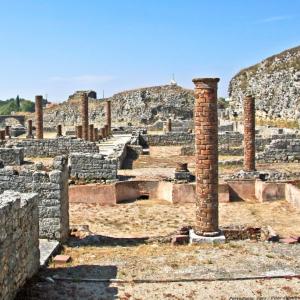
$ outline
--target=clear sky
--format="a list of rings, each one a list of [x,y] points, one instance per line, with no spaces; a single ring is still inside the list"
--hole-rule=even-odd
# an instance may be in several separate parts
[[[0,0],[0,99],[5,99],[19,95],[30,100],[37,94],[48,95],[48,100],[56,102],[63,101],[76,90],[87,89],[95,89],[100,97],[105,89],[105,97],[122,90],[169,83],[173,72],[179,85],[193,89],[192,77],[221,77],[219,95],[226,96],[229,80],[236,72],[269,56],[300,44],[300,0],[147,0]]]

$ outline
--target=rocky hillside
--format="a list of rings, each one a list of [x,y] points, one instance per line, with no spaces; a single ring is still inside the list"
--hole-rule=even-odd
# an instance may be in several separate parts
[[[129,122],[133,125],[151,125],[160,120],[165,121],[170,115],[173,118],[185,120],[192,118],[194,101],[193,90],[188,90],[176,85],[165,85],[160,86],[131,90],[119,93],[114,95],[108,99],[112,101],[112,115],[113,125],[126,126]],[[65,126],[73,126],[81,123],[80,114],[80,106],[79,99],[72,99],[50,108],[45,109],[44,114],[44,127],[54,127],[58,124]],[[94,123],[97,126],[101,126],[104,122],[104,104],[103,100],[98,100],[89,98],[89,111],[90,123]],[[31,118],[35,118],[32,114]]]
[[[268,58],[257,64],[248,68],[242,70],[231,79],[229,87],[229,93],[232,109],[240,113],[242,109],[242,100],[245,93],[250,92],[255,96],[256,102],[257,116],[265,117],[278,118],[298,119],[300,116],[300,46],[289,49],[281,53]]]

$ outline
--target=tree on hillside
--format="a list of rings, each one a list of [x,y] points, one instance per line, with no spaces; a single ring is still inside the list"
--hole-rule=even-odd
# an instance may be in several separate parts
[[[20,100],[19,95],[17,95],[16,100],[16,106],[18,109],[19,111],[20,107]]]

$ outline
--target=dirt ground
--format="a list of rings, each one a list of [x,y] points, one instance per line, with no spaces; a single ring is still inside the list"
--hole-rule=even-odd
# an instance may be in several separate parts
[[[102,206],[93,204],[73,203],[70,204],[70,220],[71,224],[87,224],[92,232],[103,235],[117,237],[134,237],[157,236],[166,235],[173,232],[181,226],[186,224],[193,225],[195,217],[195,204],[175,205],[163,200],[140,200],[113,206]],[[278,201],[263,203],[233,202],[229,203],[220,203],[220,225],[241,224],[256,226],[265,226],[269,225],[282,236],[296,235],[300,235],[300,213],[291,207],[290,204],[284,201]]]
[[[248,299],[263,299],[261,297],[283,297],[278,299],[288,299],[284,297],[300,296],[300,278],[259,279],[255,276],[286,276],[300,273],[299,259],[300,245],[273,244],[258,242],[232,242],[224,245],[208,246],[196,246],[146,245],[115,247],[104,247],[100,245],[82,247],[79,240],[76,246],[65,246],[63,253],[72,256],[72,261],[63,267],[56,266],[52,264],[38,275],[20,294],[18,299],[55,299],[59,300],[70,299],[121,299],[125,300],[136,299],[233,299],[229,297],[254,297]],[[139,284],[133,280],[143,280]],[[117,279],[122,281],[113,282]]]

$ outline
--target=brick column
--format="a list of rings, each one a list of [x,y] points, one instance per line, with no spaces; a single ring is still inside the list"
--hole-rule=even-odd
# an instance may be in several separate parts
[[[36,138],[39,139],[43,139],[43,102],[43,97],[41,96],[36,96],[35,99],[35,115],[36,133]]]
[[[215,236],[219,235],[218,220],[218,127],[217,104],[217,84],[220,78],[198,78],[193,80],[195,87],[195,106],[194,115],[195,129],[196,167],[195,171],[196,177],[196,225],[195,230],[196,234],[204,236]]]
[[[167,132],[172,132],[172,121],[170,117],[167,122]]]
[[[60,125],[57,125],[57,137],[61,137],[62,135],[62,125],[58,124]]]
[[[99,139],[99,135],[98,128],[94,128],[94,141],[98,141]]]
[[[82,127],[82,137],[84,140],[88,140],[89,136],[88,135],[89,130],[88,109],[88,96],[85,94],[84,93],[81,97],[81,109]]]
[[[11,138],[10,128],[12,127],[9,126],[5,126],[5,135],[9,137],[7,138]]]
[[[100,130],[101,137],[102,139],[106,138],[105,133],[105,129],[103,126]]]
[[[109,136],[109,129],[107,124],[104,126],[105,130],[105,137],[108,138]]]
[[[0,130],[0,140],[5,140],[5,130]]]
[[[76,134],[77,138],[83,139],[82,138],[82,125],[78,125],[77,127],[76,125],[77,130]]]
[[[32,120],[28,120],[27,123],[27,136],[25,137],[29,138],[33,138],[33,133],[32,124]]]
[[[88,140],[92,142],[94,141],[94,126],[95,125],[91,124],[89,126],[89,133]]]
[[[252,95],[247,95],[244,99],[244,171],[251,172],[251,171],[255,171],[255,102],[254,97],[250,96]]]
[[[106,123],[105,123],[108,127],[107,135],[110,136],[111,134],[111,101],[107,100],[109,101],[106,101],[105,105],[105,109]]]

